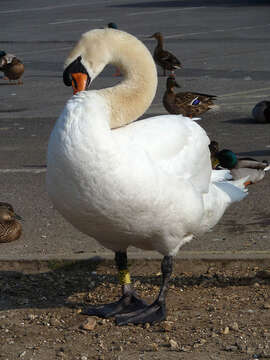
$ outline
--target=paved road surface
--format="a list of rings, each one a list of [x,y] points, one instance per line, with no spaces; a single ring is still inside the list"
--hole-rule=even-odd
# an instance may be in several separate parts
[[[250,117],[252,106],[262,99],[270,99],[269,41],[270,35],[270,7],[268,1],[249,0],[213,1],[139,1],[114,1],[60,0],[56,1],[30,0],[24,3],[15,0],[1,2],[0,18],[1,22],[1,48],[18,56],[25,64],[24,86],[9,85],[5,80],[0,79],[0,165],[1,201],[10,201],[24,220],[24,232],[21,240],[10,244],[0,244],[0,259],[86,256],[100,253],[104,250],[92,240],[76,231],[53,209],[45,190],[46,152],[48,137],[65,102],[72,94],[62,83],[62,64],[69,51],[82,33],[93,28],[102,27],[111,21],[117,22],[119,28],[130,32],[142,40],[152,52],[156,42],[148,37],[158,30],[164,34],[166,47],[180,58],[185,67],[177,73],[177,79],[184,89],[217,94],[220,111],[205,114],[201,123],[211,137],[219,141],[222,147],[230,148],[242,155],[247,155],[270,160],[270,125],[256,124]],[[201,256],[207,252],[217,253],[239,252],[263,256],[270,251],[270,222],[269,193],[270,175],[258,185],[251,187],[248,199],[230,209],[216,228],[202,238],[194,240],[183,248],[186,254]],[[165,86],[165,78],[159,76],[159,87],[153,103],[147,112],[148,116],[167,113],[162,106],[161,101]],[[109,66],[93,84],[93,89],[110,86],[120,80],[112,76],[114,69]],[[132,250],[136,256],[146,255],[139,251]]]

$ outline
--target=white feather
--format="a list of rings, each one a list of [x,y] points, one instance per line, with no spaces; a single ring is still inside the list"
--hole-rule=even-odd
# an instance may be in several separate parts
[[[156,74],[155,65],[150,57],[148,68],[144,63],[145,58],[150,56],[140,43],[137,49],[135,39],[132,47],[133,57],[136,53],[136,63],[129,69],[129,52],[126,51],[131,35],[125,37],[125,33],[121,32],[121,49],[116,54],[121,60],[121,65],[127,73],[126,80],[117,87],[103,90],[81,92],[68,101],[51,134],[48,147],[47,189],[55,206],[65,218],[81,231],[96,238],[104,246],[115,251],[124,251],[131,245],[144,249],[155,250],[164,255],[175,255],[180,247],[194,236],[208,230],[217,223],[228,206],[235,201],[241,200],[246,194],[237,182],[211,182],[212,172],[208,145],[210,141],[204,130],[195,122],[182,116],[166,115],[142,120],[114,130],[110,129],[111,117],[119,113],[123,119],[127,109],[132,108],[135,114],[136,107],[146,91],[145,84],[148,74],[152,74],[153,80],[152,92],[155,92]],[[119,40],[118,32],[112,29],[106,29],[88,33],[84,37],[84,41],[89,40],[87,56],[91,56],[92,47],[98,40],[99,52],[94,52],[96,62],[102,54],[102,40],[105,44],[107,57],[114,57],[109,52],[113,50]],[[91,71],[97,76],[93,69],[101,69],[92,58],[87,58],[88,67],[92,66]],[[70,58],[76,58],[76,46]],[[123,101],[128,91],[129,101]],[[148,80],[147,85],[150,91],[151,84]],[[121,59],[121,50],[126,54]],[[222,173],[223,179],[227,177],[226,173]],[[152,98],[152,93],[147,97]]]
[[[232,178],[232,174],[231,176],[230,170],[224,169],[220,169],[222,170],[213,170],[211,176],[211,181],[214,182],[218,182],[227,180],[231,180]]]

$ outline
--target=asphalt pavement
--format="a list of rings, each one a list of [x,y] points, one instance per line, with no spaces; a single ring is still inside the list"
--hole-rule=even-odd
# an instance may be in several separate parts
[[[52,128],[71,92],[62,82],[62,69],[65,58],[82,33],[91,29],[104,27],[110,22],[116,22],[118,28],[129,32],[141,39],[152,52],[156,41],[148,37],[159,30],[164,36],[165,48],[174,53],[183,63],[183,69],[177,71],[176,77],[183,90],[189,90],[218,95],[219,110],[204,114],[200,123],[212,139],[217,140],[222,148],[229,148],[241,155],[246,155],[270,161],[270,124],[257,124],[251,117],[251,110],[256,103],[265,99],[270,100],[270,71],[269,67],[270,49],[270,1],[249,0],[221,1],[217,0],[201,1],[192,0],[186,1],[127,1],[121,0],[81,1],[61,0],[56,1],[32,0],[24,1],[1,1],[0,19],[1,23],[0,49],[18,56],[25,63],[24,85],[12,85],[0,78],[0,168],[1,200],[12,203],[15,209],[23,218],[23,234],[19,241],[0,245],[0,260],[42,259],[55,258],[84,258],[97,255],[112,257],[112,253],[104,249],[92,239],[80,233],[64,220],[53,207],[47,195],[45,186],[47,142]],[[179,256],[190,258],[229,257],[270,258],[270,210],[269,193],[270,177],[268,173],[262,182],[250,187],[249,196],[242,202],[231,207],[217,226],[209,233],[199,239],[195,239],[180,250]],[[162,104],[162,96],[165,90],[166,77],[159,76],[158,90],[153,103],[145,115],[150,116],[167,113]],[[92,88],[97,89],[113,85],[122,79],[113,77],[114,69],[109,65],[94,82]],[[131,248],[131,257],[150,257],[156,255]]]

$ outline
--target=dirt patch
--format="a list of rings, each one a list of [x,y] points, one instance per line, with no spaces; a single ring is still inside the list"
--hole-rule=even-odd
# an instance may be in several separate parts
[[[270,279],[269,262],[259,261],[176,261],[167,303],[167,321],[153,325],[136,326],[132,325],[121,327],[116,326],[113,319],[108,320],[96,318],[89,324],[89,330],[82,328],[89,317],[80,314],[80,310],[90,304],[104,303],[117,299],[120,291],[117,281],[115,267],[111,261],[83,261],[67,263],[0,263],[0,348],[0,359],[10,360],[17,359],[32,360],[65,359],[77,360],[100,359],[134,360],[141,359],[170,359],[209,360],[270,358]],[[159,290],[159,282],[160,262],[156,260],[148,261],[134,261],[129,264],[137,292],[149,302],[153,301]]]

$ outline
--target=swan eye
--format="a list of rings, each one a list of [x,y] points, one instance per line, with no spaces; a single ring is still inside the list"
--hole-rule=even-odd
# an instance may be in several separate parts
[[[196,98],[189,104],[195,106],[199,104],[200,102],[201,101],[197,98]]]
[[[79,72],[87,74],[88,78],[89,78],[89,76],[86,69],[85,68],[82,64],[81,61],[81,56],[77,57],[72,63],[67,66],[63,73],[63,80],[65,85],[68,86],[72,86],[72,80],[73,82],[72,73],[77,73]],[[89,85],[90,80],[91,79],[88,79],[88,83]]]

